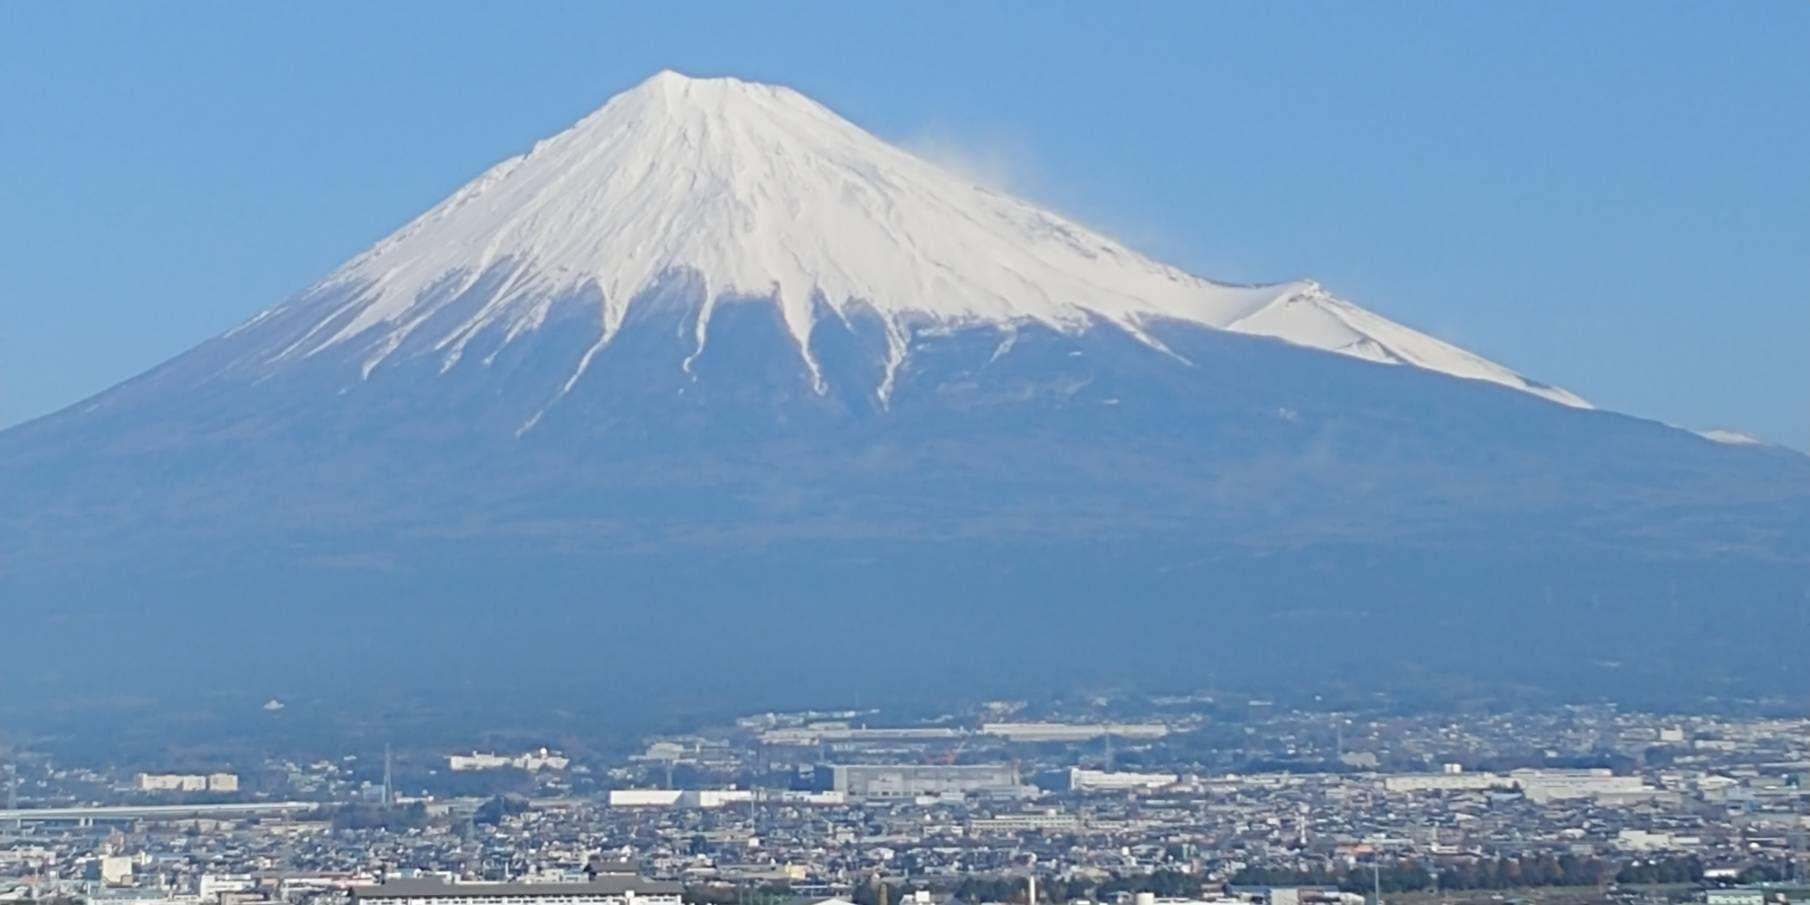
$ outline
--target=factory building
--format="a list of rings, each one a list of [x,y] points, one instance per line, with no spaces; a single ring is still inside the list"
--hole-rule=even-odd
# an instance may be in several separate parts
[[[1168,735],[1168,727],[1162,724],[1102,723],[1055,723],[1047,722],[1013,723],[983,723],[981,730],[983,734],[998,736],[1012,742],[1033,743],[1081,742],[1112,736],[1127,739],[1159,739]]]
[[[1648,786],[1640,776],[1618,776],[1606,769],[1554,770],[1522,769],[1513,771],[1509,774],[1528,800],[1538,803],[1564,799],[1609,799],[1638,800],[1643,797],[1648,797],[1660,791]]]
[[[1510,788],[1513,784],[1512,780],[1496,773],[1473,773],[1449,770],[1441,773],[1426,773],[1391,775],[1382,780],[1385,791],[1403,793],[1426,792],[1478,791],[1494,788]]]
[[[1017,768],[1011,765],[835,765],[831,767],[831,790],[841,793],[851,800],[900,799],[973,795],[1018,797],[1024,793]]]
[[[1068,790],[1080,792],[1119,792],[1155,789],[1175,785],[1181,780],[1179,774],[1095,770],[1079,768],[1071,768],[1068,773]]]
[[[205,792],[229,793],[238,791],[240,787],[238,775],[230,773],[194,774],[160,774],[138,773],[133,781],[136,790],[146,792],[180,792],[184,793]]]
[[[544,748],[512,757],[490,753],[478,753],[452,755],[447,758],[449,769],[455,772],[471,772],[512,768],[535,772],[543,770],[564,771],[570,763],[569,758]]]
[[[1652,798],[1664,791],[1647,785],[1639,776],[1619,776],[1606,769],[1518,769],[1507,774],[1471,773],[1449,768],[1445,772],[1434,774],[1406,774],[1385,777],[1382,782],[1385,789],[1391,792],[1476,791],[1495,788],[1519,790],[1528,800],[1537,803],[1571,799],[1592,799],[1605,803],[1632,803]]]
[[[931,742],[960,740],[966,734],[963,730],[944,727],[912,727],[880,728],[852,727],[843,723],[835,723],[773,729],[762,732],[760,739],[763,744],[782,746],[807,746],[832,743],[903,742]]]

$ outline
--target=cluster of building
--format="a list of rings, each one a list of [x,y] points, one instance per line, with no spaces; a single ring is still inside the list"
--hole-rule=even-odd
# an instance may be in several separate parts
[[[532,772],[545,770],[563,771],[570,765],[570,758],[541,747],[537,750],[511,756],[488,753],[453,754],[447,757],[447,768],[455,772],[499,770],[512,768]]]
[[[159,793],[199,793],[203,792],[232,793],[238,792],[240,787],[239,777],[234,773],[217,772],[205,774],[137,773],[132,784],[137,791]]]
[[[1415,863],[1437,870],[1497,859],[1590,858],[1618,865],[1688,858],[1699,898],[1713,889],[1717,905],[1801,905],[1783,885],[1810,864],[1810,720],[1623,713],[1611,707],[1461,716],[1288,710],[1263,702],[1151,702],[1148,720],[1107,719],[1083,709],[1022,720],[1023,705],[1002,701],[929,724],[884,725],[882,713],[770,714],[647,740],[628,757],[532,748],[519,755],[407,751],[237,765],[237,773],[158,774],[117,767],[69,769],[19,751],[10,756],[17,807],[0,810],[0,899],[79,894],[97,905],[309,903],[318,900],[404,905],[677,905],[682,892],[776,890],[802,898],[851,897],[879,878],[945,898],[983,878],[1037,879],[1050,901],[1134,892],[1151,877],[1186,886],[1187,894],[1283,905],[1350,905],[1335,888],[1243,889],[1239,880],[1263,869],[1332,877],[1365,865]]]

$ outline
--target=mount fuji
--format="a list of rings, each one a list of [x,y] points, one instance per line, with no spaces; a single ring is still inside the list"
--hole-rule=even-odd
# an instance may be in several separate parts
[[[897,149],[789,88],[660,73],[524,154],[502,162],[314,285],[140,377],[0,437],[0,586],[37,690],[121,677],[130,651],[200,651],[159,670],[171,687],[206,685],[253,667],[280,689],[369,677],[546,689],[672,680],[754,696],[797,693],[796,651],[833,652],[841,682],[1003,686],[1082,677],[1189,683],[1219,663],[1317,682],[1436,672],[1576,689],[1658,682],[1676,690],[1769,691],[1804,684],[1788,659],[1810,633],[1810,459],[1765,444],[1724,442],[1614,412],[1342,300],[1311,280],[1240,286],[1192,276],[1034,205],[988,190]],[[1705,629],[1732,624],[1776,626],[1751,638]]]

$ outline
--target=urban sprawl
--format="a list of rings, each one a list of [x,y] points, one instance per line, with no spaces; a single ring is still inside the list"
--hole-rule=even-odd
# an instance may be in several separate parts
[[[1297,710],[1262,701],[1200,695],[1042,707],[1001,700],[930,720],[891,719],[877,711],[770,713],[605,748],[547,743],[451,750],[390,744],[303,758],[172,753],[157,762],[69,765],[25,740],[0,750],[6,799],[0,814],[0,901],[83,901],[97,905],[333,905],[646,905],[842,902],[881,905],[1011,902],[1242,902],[1260,905],[1360,905],[1364,902],[1701,902],[1707,905],[1810,905],[1804,881],[1810,813],[1810,720],[1624,712],[1609,705],[1459,716]],[[283,704],[273,700],[258,719],[283,720]]]

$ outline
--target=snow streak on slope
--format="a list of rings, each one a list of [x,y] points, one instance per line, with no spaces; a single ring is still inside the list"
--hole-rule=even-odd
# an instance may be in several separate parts
[[[1026,203],[980,188],[879,140],[794,90],[728,79],[694,79],[662,72],[522,156],[503,162],[285,306],[317,306],[316,327],[271,354],[274,360],[309,356],[340,345],[359,350],[366,375],[405,343],[432,349],[449,368],[476,336],[498,330],[509,340],[544,327],[556,304],[594,304],[601,293],[600,332],[565,384],[568,390],[623,323],[632,302],[665,275],[686,272],[704,285],[704,308],[695,322],[697,349],[707,344],[713,307],[725,300],[765,299],[776,305],[813,374],[809,336],[823,307],[843,318],[859,307],[881,317],[889,340],[888,378],[876,390],[883,400],[915,329],[1036,323],[1071,332],[1110,322],[1158,349],[1143,327],[1155,319],[1172,319],[1261,335],[1376,361],[1404,364],[1514,387],[1567,405],[1586,406],[1583,400],[1338,300],[1310,281],[1246,287],[1212,282],[1151,260],[1095,232]],[[435,313],[484,278],[497,280],[481,305],[452,319]]]
[[[1722,444],[1738,446],[1758,446],[1765,445],[1765,441],[1746,433],[1724,429],[1707,429],[1691,431],[1704,438]]]

